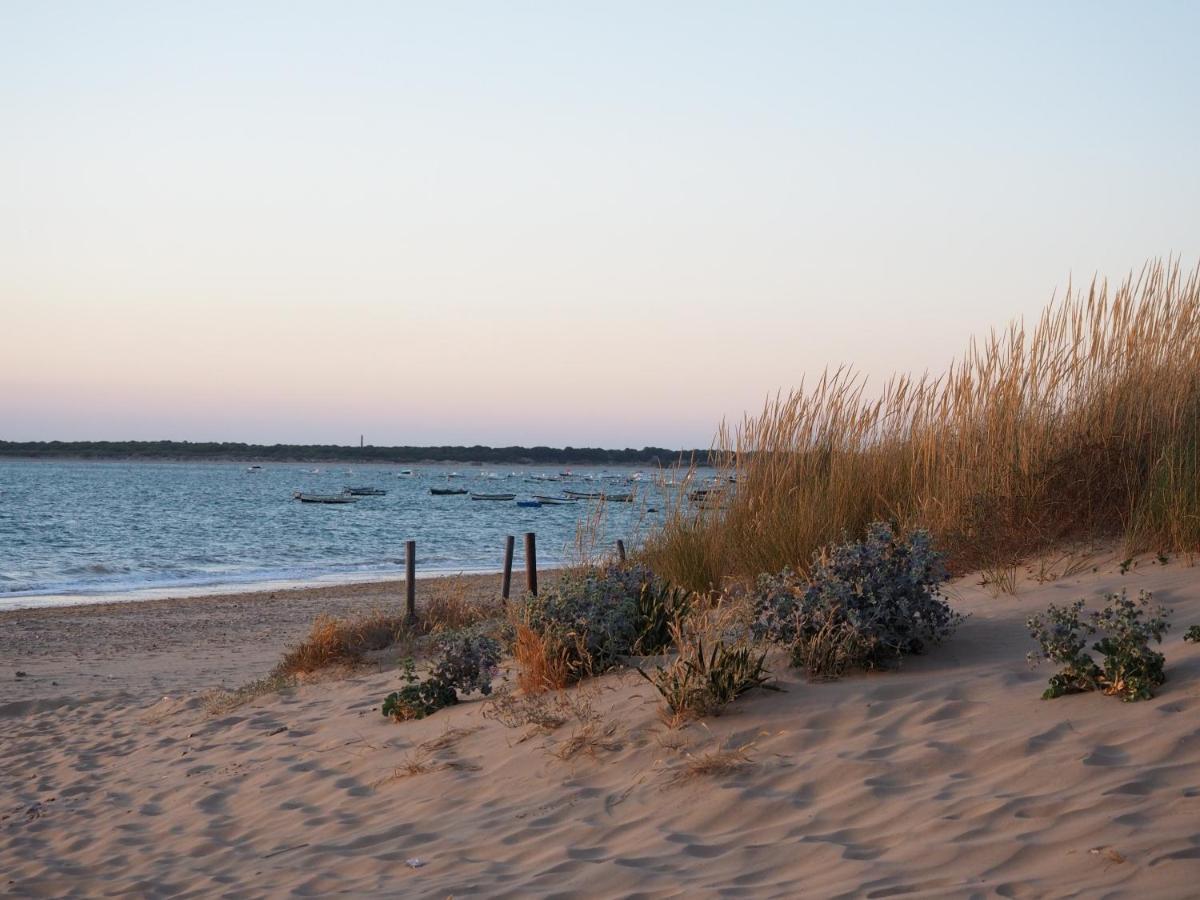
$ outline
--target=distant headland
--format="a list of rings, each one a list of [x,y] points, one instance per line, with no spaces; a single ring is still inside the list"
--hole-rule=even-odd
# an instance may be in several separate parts
[[[682,450],[654,447],[616,449],[536,446],[365,446],[284,444],[262,445],[237,442],[141,441],[49,441],[27,442],[0,441],[0,458],[61,458],[68,459],[275,462],[335,462],[410,463],[431,462],[572,465],[640,465],[668,467],[677,464],[708,465],[713,452],[704,449]]]

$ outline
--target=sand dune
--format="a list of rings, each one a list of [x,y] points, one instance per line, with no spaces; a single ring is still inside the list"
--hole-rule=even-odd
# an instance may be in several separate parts
[[[895,672],[855,676],[833,684],[807,684],[777,662],[783,693],[754,693],[723,715],[671,732],[658,720],[655,692],[634,672],[616,672],[569,693],[571,719],[549,733],[506,727],[473,701],[415,723],[392,724],[378,714],[379,700],[397,684],[394,674],[375,670],[270,696],[212,717],[197,693],[174,692],[154,702],[129,696],[12,701],[0,721],[0,864],[7,890],[16,896],[109,895],[254,897],[280,895],[759,897],[1194,897],[1200,873],[1200,647],[1179,640],[1185,627],[1200,621],[1200,569],[1146,563],[1124,577],[1111,569],[994,598],[967,578],[953,585],[954,605],[971,615],[951,642]],[[1029,670],[1024,617],[1046,605],[1122,586],[1150,589],[1176,612],[1166,644],[1168,681],[1152,701],[1131,705],[1098,694],[1039,701],[1048,670]],[[713,751],[725,751],[732,771],[696,774]]]

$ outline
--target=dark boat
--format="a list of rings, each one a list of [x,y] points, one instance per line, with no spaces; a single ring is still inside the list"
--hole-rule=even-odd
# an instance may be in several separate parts
[[[368,486],[348,486],[344,488],[344,492],[352,496],[381,496],[386,495],[387,491],[379,488]]]
[[[332,495],[306,494],[298,491],[293,494],[294,499],[298,500],[304,503],[331,504],[347,504],[357,502],[357,499],[345,493]]]
[[[534,495],[534,499],[544,505],[563,505],[576,502],[575,498],[563,497],[551,497],[538,495]]]
[[[515,494],[492,494],[476,493],[472,492],[470,496],[472,500],[508,501],[515,500]]]
[[[535,500],[524,500],[520,501],[517,501],[517,506],[529,508],[539,508],[543,505],[541,501]]]
[[[464,495],[468,493],[467,489],[449,488],[431,488],[430,493],[435,496]]]
[[[611,502],[633,502],[633,494],[629,493],[619,494],[615,493],[595,492],[580,492],[564,490],[564,494],[571,499],[596,499]]]

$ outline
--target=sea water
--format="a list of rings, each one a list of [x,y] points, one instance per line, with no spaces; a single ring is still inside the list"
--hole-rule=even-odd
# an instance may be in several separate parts
[[[596,500],[528,509],[510,501],[472,501],[468,495],[432,496],[430,487],[455,487],[483,493],[514,493],[520,501],[539,495],[558,496],[565,488],[582,492],[635,493],[635,503],[604,503],[592,549],[603,552],[619,537],[631,546],[661,519],[664,501],[654,473],[619,468],[575,467],[568,477],[549,467],[444,465],[345,465],[216,463],[58,461],[0,461],[0,609],[142,597],[192,594],[281,582],[348,581],[403,576],[405,540],[416,540],[418,575],[500,571],[506,535],[517,535],[517,566],[521,565],[522,532],[536,532],[539,567],[555,566],[577,557],[577,530],[597,515]],[[335,494],[350,485],[379,487],[388,493],[341,506],[298,503],[293,492]]]

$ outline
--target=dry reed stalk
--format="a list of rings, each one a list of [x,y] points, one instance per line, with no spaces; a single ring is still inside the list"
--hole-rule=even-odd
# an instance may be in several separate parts
[[[1152,549],[1196,553],[1200,541],[1200,267],[1185,274],[1176,263],[1156,261],[1115,287],[1095,280],[1083,291],[1070,286],[1061,302],[1051,305],[1031,329],[1020,322],[971,345],[943,376],[896,376],[874,397],[867,395],[864,381],[847,368],[824,373],[815,385],[775,398],[733,430],[722,424],[715,447],[720,471],[736,476],[737,486],[724,509],[696,510],[680,496],[667,512],[666,525],[646,542],[645,559],[677,583],[700,589],[719,584],[723,575],[749,576],[790,566],[806,571],[816,550],[849,535],[858,536],[873,519],[930,529],[959,572],[980,566],[1010,567],[1039,552],[1073,541],[1119,536],[1129,554]]]

